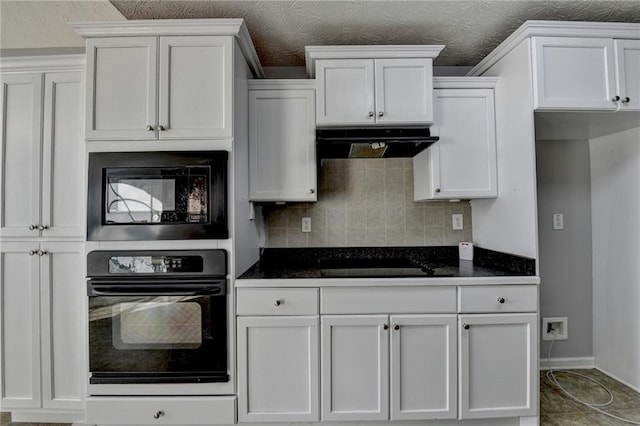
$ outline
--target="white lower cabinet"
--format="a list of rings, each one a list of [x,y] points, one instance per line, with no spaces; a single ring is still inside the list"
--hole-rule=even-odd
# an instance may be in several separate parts
[[[87,416],[86,423],[97,425],[103,424],[118,425],[192,425],[235,424],[235,396],[231,396],[145,397],[129,397],[92,397],[87,399]]]
[[[460,419],[533,416],[537,413],[538,338],[536,313],[528,314],[491,314],[459,315],[460,328],[459,332],[460,348],[459,362],[460,386]]]
[[[85,369],[84,365],[85,337],[85,294],[83,290],[83,254],[82,243],[43,242],[39,243],[3,242],[0,248],[0,291],[2,295],[0,306],[0,355],[2,379],[0,391],[2,409],[42,409],[83,410]]]
[[[457,413],[456,398],[456,315],[327,315],[322,317],[322,420],[407,420],[455,418]]]
[[[274,422],[319,421],[319,345],[318,288],[296,289],[263,288],[259,289],[237,289],[237,311],[240,316],[237,320],[238,364],[238,421],[243,422]]]
[[[318,421],[318,316],[295,316],[293,317],[238,317],[239,418],[240,422],[263,421],[283,422],[292,421]]]

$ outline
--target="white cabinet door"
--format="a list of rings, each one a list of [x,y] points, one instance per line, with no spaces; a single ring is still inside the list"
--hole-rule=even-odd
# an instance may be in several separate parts
[[[322,316],[322,346],[321,350],[322,376],[321,386],[322,390],[322,421],[357,420],[387,420],[389,415],[388,349],[389,335],[388,317],[384,315],[346,316],[328,316]]]
[[[621,107],[625,110],[640,110],[640,40],[614,40],[615,45],[617,76],[617,93],[621,98]]]
[[[249,90],[249,121],[250,201],[317,201],[315,142],[315,110],[313,90]]]
[[[433,86],[432,59],[420,58],[416,59],[375,59],[375,83],[376,123],[381,124],[421,124],[433,122],[433,109],[432,96]]]
[[[2,90],[0,102],[0,134],[1,140],[0,155],[0,237],[20,237],[39,236],[38,226],[40,222],[40,196],[42,117],[42,73],[28,74],[2,75]]]
[[[86,293],[82,291],[83,285],[83,267],[84,259],[83,245],[79,243],[42,243],[40,249],[44,254],[40,258],[40,264],[42,368],[42,407],[56,409],[84,409],[83,401],[86,375],[85,361],[85,352],[86,348],[85,335],[86,311],[85,306]]]
[[[457,417],[457,400],[456,396],[457,384],[457,348],[456,331],[457,319],[455,315],[391,315],[390,320],[391,330],[391,420],[453,419]]]
[[[316,60],[317,99],[316,104],[316,121],[319,126],[326,125],[369,125],[375,123],[374,76],[374,65],[373,60],[366,59],[362,60]]]
[[[229,37],[203,36],[177,36],[175,37],[160,37],[160,70],[159,137],[170,139],[202,139],[232,136],[232,124],[233,76],[232,69],[233,39]]]
[[[616,96],[615,87],[614,43],[612,39],[555,37],[532,37],[534,79],[535,110],[616,110],[617,102],[611,100]]]
[[[38,245],[31,243],[9,243],[3,242],[0,247],[0,371],[2,378],[0,389],[0,399],[3,409],[18,408],[37,408],[41,407],[40,370],[40,316],[39,267]]]
[[[492,89],[434,89],[434,122],[438,127],[440,139],[424,151],[414,157],[414,201],[436,199],[453,199],[496,198],[497,194],[496,138],[494,93]]]
[[[318,316],[264,317],[238,317],[238,372],[239,376],[238,421],[243,422],[263,422],[319,421],[319,405],[318,382],[319,378],[318,355]]]
[[[42,232],[42,236],[47,237],[71,236],[82,237],[84,233],[84,209],[78,206],[84,206],[84,143],[82,135],[83,95],[83,75],[79,71],[69,73],[53,73],[45,74],[43,151],[42,176],[42,225],[46,228]]]
[[[498,314],[496,315],[459,315],[460,327],[459,331],[460,417],[464,419],[502,417],[531,416],[537,414],[538,369],[537,360],[538,349],[537,314]]]
[[[85,134],[86,140],[105,139],[119,140],[126,139],[155,139],[157,135],[157,37],[114,37],[110,38],[90,38],[87,42],[87,96]]]

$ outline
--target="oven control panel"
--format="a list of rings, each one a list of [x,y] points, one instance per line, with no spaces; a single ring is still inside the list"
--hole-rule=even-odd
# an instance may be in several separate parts
[[[169,256],[165,255],[145,256],[122,256],[118,255],[109,257],[108,262],[108,270],[109,274],[155,274],[178,273],[193,273],[202,272],[203,268],[203,259],[199,256]]]

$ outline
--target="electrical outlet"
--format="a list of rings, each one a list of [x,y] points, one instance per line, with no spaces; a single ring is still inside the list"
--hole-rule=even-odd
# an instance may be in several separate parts
[[[310,233],[311,231],[311,218],[309,217],[303,217],[302,220],[302,232],[305,233]]]
[[[551,340],[568,340],[568,317],[548,317],[542,319],[542,340],[550,341]]]
[[[453,230],[463,230],[464,226],[463,225],[463,214],[452,214],[452,224]]]
[[[553,214],[553,229],[556,230],[560,230],[564,229],[563,217],[563,213],[557,213]]]

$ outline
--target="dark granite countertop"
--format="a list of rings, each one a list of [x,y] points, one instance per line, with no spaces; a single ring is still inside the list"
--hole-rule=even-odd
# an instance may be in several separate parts
[[[458,246],[431,246],[427,247],[345,247],[297,248],[262,248],[261,259],[237,279],[294,279],[317,278],[374,278],[421,277],[427,278],[458,277],[527,276],[535,276],[535,259],[474,247],[474,261],[460,261],[458,255]],[[376,273],[382,275],[369,275],[369,268],[376,269]]]

